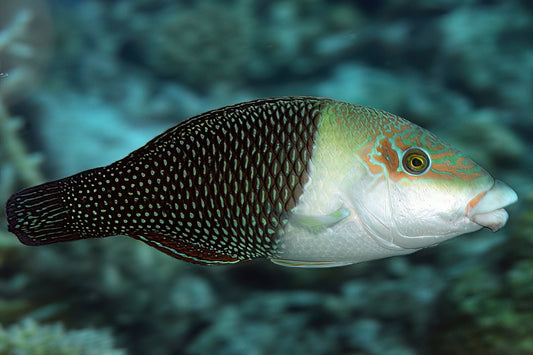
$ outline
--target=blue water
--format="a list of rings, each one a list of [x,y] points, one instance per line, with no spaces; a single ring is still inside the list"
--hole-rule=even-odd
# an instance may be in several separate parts
[[[458,238],[410,256],[374,261],[342,268],[315,270],[282,268],[263,260],[223,267],[203,267],[176,260],[125,236],[31,248],[22,245],[7,231],[4,208],[0,209],[0,354],[519,354],[533,353],[533,262],[533,183],[530,172],[533,165],[533,7],[528,1],[349,1],[275,0],[271,1],[59,0],[2,0],[0,7],[0,72],[9,74],[0,78],[0,104],[7,114],[0,121],[0,202],[3,207],[10,194],[41,181],[55,179],[116,161],[166,129],[191,116],[226,105],[262,97],[304,95],[327,97],[389,110],[425,127],[464,150],[477,162],[517,191],[521,201],[509,208],[509,225],[495,234],[485,230]]]

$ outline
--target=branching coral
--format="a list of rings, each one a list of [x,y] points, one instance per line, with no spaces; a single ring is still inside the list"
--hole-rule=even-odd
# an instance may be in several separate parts
[[[193,86],[200,88],[206,84],[224,80],[238,80],[243,77],[244,67],[252,54],[251,50],[252,30],[250,23],[251,14],[246,11],[247,7],[241,6],[237,7],[238,11],[213,3],[203,3],[198,6],[188,9],[175,8],[163,15],[161,21],[149,32],[145,42],[145,52],[148,62],[159,74],[177,77]]]
[[[38,155],[29,153],[23,141],[18,134],[21,125],[21,120],[11,117],[8,113],[0,96],[0,204],[2,207],[0,210],[0,266],[2,263],[2,253],[15,245],[15,240],[10,237],[6,231],[4,209],[5,203],[12,192],[13,193],[19,183],[28,186],[38,184],[43,181],[43,177],[39,168],[40,157]]]
[[[348,41],[328,37],[356,26],[361,22],[357,12],[353,6],[325,6],[319,2],[309,1],[278,1],[261,3],[242,0],[235,0],[222,2],[202,0],[189,7],[176,3],[161,10],[157,18],[135,30],[138,34],[132,40],[139,48],[139,54],[155,73],[164,76],[175,78],[198,89],[205,89],[216,83],[235,84],[249,80],[273,80],[277,74],[299,76],[311,73],[341,53],[349,45]],[[327,28],[326,23],[332,26]]]
[[[2,177],[2,181],[5,186],[0,186],[0,193],[5,197],[4,193],[14,189],[15,179],[20,179],[24,185],[35,185],[42,182],[43,178],[38,168],[40,159],[38,155],[33,154],[29,154],[25,145],[18,135],[18,131],[22,124],[20,119],[10,117],[6,109],[0,99],[0,132],[2,153],[13,168],[3,167],[0,171]]]
[[[22,125],[22,120],[14,117],[9,114],[7,106],[9,102],[22,97],[35,83],[37,73],[43,58],[39,52],[44,50],[41,44],[35,44],[31,34],[40,22],[38,12],[40,8],[35,1],[23,1],[17,2],[11,0],[0,3],[0,63],[6,63],[6,68],[1,69],[8,71],[9,76],[3,76],[0,80],[0,205],[4,206],[9,195],[20,185],[28,186],[38,184],[44,180],[39,169],[39,158],[35,155],[28,152],[26,145],[20,137],[18,133]],[[5,218],[3,207],[0,211],[0,238],[5,241]],[[2,242],[0,248],[4,248],[8,242]],[[8,22],[4,22],[8,15],[12,15]]]
[[[25,319],[19,323],[4,329],[0,323],[0,354],[43,355],[97,355],[118,355],[125,354],[124,351],[114,348],[114,340],[108,331],[95,329],[84,329],[67,331],[60,323],[49,325],[41,325],[30,319]]]
[[[50,56],[50,20],[45,3],[40,0],[2,0],[0,4],[0,72],[7,72],[9,76],[0,79],[0,96],[8,103],[25,98],[32,88],[38,84],[40,76]]]

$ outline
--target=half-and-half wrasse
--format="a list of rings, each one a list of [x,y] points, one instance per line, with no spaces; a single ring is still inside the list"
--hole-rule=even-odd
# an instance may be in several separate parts
[[[166,131],[126,157],[110,165],[26,189],[13,195],[7,203],[9,229],[26,245],[42,245],[56,242],[121,235],[128,235],[179,259],[202,264],[225,264],[265,257],[285,266],[320,267],[337,266],[413,252],[459,235],[486,227],[495,231],[506,223],[508,216],[503,208],[517,200],[517,195],[511,188],[494,178],[464,154],[422,128],[393,114],[373,108],[326,99],[296,97],[258,100],[217,109],[189,119]]]

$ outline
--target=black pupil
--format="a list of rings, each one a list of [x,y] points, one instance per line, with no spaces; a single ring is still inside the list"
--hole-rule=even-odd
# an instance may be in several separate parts
[[[414,157],[412,160],[412,165],[415,167],[421,167],[423,164],[423,162],[421,158],[419,157]]]

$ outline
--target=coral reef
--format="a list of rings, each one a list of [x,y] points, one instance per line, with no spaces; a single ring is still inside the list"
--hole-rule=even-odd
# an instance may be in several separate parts
[[[356,279],[345,281],[340,291],[310,291],[294,290],[290,292],[270,290],[263,292],[254,292],[239,302],[231,303],[202,314],[207,325],[203,331],[191,341],[187,348],[190,353],[262,353],[293,354],[298,352],[315,354],[344,353],[385,354],[398,354],[407,355],[417,353],[405,339],[420,336],[428,319],[425,315],[417,312],[419,308],[431,303],[441,287],[441,281],[430,269],[423,267],[412,269],[401,261],[390,266],[404,277],[398,278],[390,275],[375,283]]]
[[[21,128],[22,124],[21,120],[10,116],[0,98],[0,134],[2,151],[0,156],[9,163],[1,167],[0,173],[2,177],[2,184],[0,187],[0,196],[6,196],[16,188],[15,180],[21,181],[23,185],[29,186],[38,184],[45,181],[39,169],[41,158],[37,155],[29,153],[25,143],[20,137],[18,133]]]
[[[7,74],[0,78],[0,207],[0,285],[6,292],[0,293],[0,322],[12,322],[32,308],[26,300],[13,298],[11,293],[15,282],[4,278],[12,269],[16,269],[21,246],[12,235],[8,235],[4,207],[8,197],[17,189],[41,183],[44,179],[41,169],[41,156],[29,151],[27,142],[22,139],[23,119],[10,114],[8,107],[25,99],[30,91],[36,87],[39,72],[46,56],[46,43],[33,42],[41,36],[34,34],[30,36],[30,32],[38,31],[43,22],[38,19],[45,15],[37,1],[5,1],[0,4],[0,68]],[[6,330],[0,327],[0,354],[49,354],[56,353],[53,348],[45,352],[39,352],[41,348],[39,344],[30,342],[32,324],[25,322],[24,329],[12,328]]]
[[[45,51],[46,45],[44,38],[42,43],[36,43],[34,37],[30,36],[30,32],[39,30],[45,20],[40,19],[45,15],[36,13],[41,9],[37,2],[25,1],[15,2],[10,0],[3,2],[0,6],[0,61],[1,69],[8,74],[0,78],[0,205],[4,206],[7,199],[18,187],[39,184],[44,180],[39,166],[41,160],[39,155],[29,153],[26,142],[22,140],[19,134],[22,127],[22,119],[10,115],[7,107],[9,103],[19,100],[31,89],[35,87],[39,70],[46,57]],[[4,251],[13,244],[7,235],[5,222],[6,218],[3,207],[0,211],[0,250]]]
[[[251,50],[254,27],[250,26],[249,20],[252,14],[245,6],[228,7],[227,4],[209,3],[204,2],[191,8],[179,8],[166,10],[158,24],[149,31],[145,31],[147,37],[142,41],[149,65],[158,73],[180,79],[196,88],[205,89],[205,85],[222,81],[241,81],[244,73],[243,67],[250,61],[253,54]]]
[[[90,329],[74,330],[65,330],[61,324],[43,325],[37,323],[31,319],[25,319],[18,323],[5,328],[0,323],[0,354],[6,354],[29,355],[124,355],[125,351],[114,348],[114,341],[110,333],[105,330]]]
[[[415,255],[329,270],[292,270],[257,261],[232,267],[212,268],[183,264],[136,241],[120,237],[35,248],[23,246],[5,230],[5,200],[17,189],[40,182],[45,174],[52,179],[114,161],[186,117],[226,104],[264,96],[319,95],[387,109],[412,120],[453,142],[518,190],[521,201],[533,188],[530,171],[533,161],[531,41],[532,5],[523,1],[469,1],[461,5],[449,0],[344,1],[322,2],[306,0],[245,1],[91,0],[53,1],[56,55],[48,68],[50,27],[41,1],[34,0],[0,0],[0,71],[9,75],[0,79],[0,326],[0,346],[9,346],[11,353],[36,353],[39,339],[59,351],[76,339],[95,342],[95,350],[114,352],[113,343],[133,354],[206,353],[220,354],[257,353],[451,354],[519,354],[532,352],[533,312],[531,305],[533,275],[532,200],[511,210],[509,226],[496,234],[481,231]],[[37,86],[44,67],[47,86]],[[33,150],[44,154],[42,165]],[[72,351],[85,348],[77,342]]]
[[[526,207],[519,218],[506,245],[497,246],[498,250],[491,250],[498,257],[463,273],[442,294],[442,304],[432,331],[432,348],[434,354],[508,354],[513,355],[533,353],[533,307],[531,303],[533,296],[533,263],[531,259],[533,248],[533,194],[527,198]],[[499,254],[499,249],[506,250],[503,254]]]
[[[133,41],[141,57],[157,74],[175,78],[201,91],[205,91],[218,82],[232,87],[239,86],[249,81],[270,81],[280,73],[290,77],[307,75],[332,61],[347,48],[347,42],[336,34],[359,27],[362,22],[362,17],[355,7],[342,4],[327,6],[311,1],[281,1],[261,4],[240,0],[226,2],[202,1],[194,5],[176,3],[173,7],[163,7],[157,15],[156,25],[149,23],[142,24],[131,30],[135,35]],[[136,9],[129,5],[127,13],[135,13]]]
[[[530,37],[526,39],[522,37],[533,30],[530,15],[523,10],[520,2],[511,1],[491,6],[467,6],[447,14],[440,22],[440,26],[443,36],[441,67],[443,79],[458,86],[481,104],[490,105],[496,98],[506,103],[508,107],[527,104],[530,99],[530,92],[533,78],[531,74],[533,67],[531,53],[528,49],[533,43]],[[523,70],[517,71],[514,66],[518,66]]]
[[[0,94],[6,104],[19,101],[27,97],[31,90],[36,88],[39,83],[39,79],[49,60],[51,53],[51,22],[46,4],[41,0],[5,0],[0,3],[0,71],[10,75],[1,79]]]

